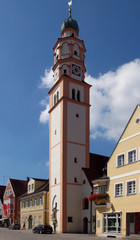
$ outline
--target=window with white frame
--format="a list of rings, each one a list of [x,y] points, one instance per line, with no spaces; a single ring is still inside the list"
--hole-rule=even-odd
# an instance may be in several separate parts
[[[34,190],[34,182],[32,185],[32,190]]]
[[[100,188],[100,193],[105,194],[107,191],[107,185],[102,185]]]
[[[127,184],[127,195],[131,195],[136,193],[136,180],[132,180],[134,181],[128,181]]]
[[[28,208],[28,200],[26,200],[26,208]]]
[[[34,206],[37,206],[37,198],[35,198],[34,201]]]
[[[103,216],[104,223],[102,224],[104,224],[103,229],[104,233],[121,233],[121,213],[104,213]]]
[[[107,191],[107,185],[101,185],[103,186],[98,186],[93,188],[93,193],[96,194],[100,194],[98,193],[105,194]]]
[[[30,199],[30,207],[32,207],[32,199]]]
[[[22,202],[22,208],[26,207],[25,206],[25,204],[23,200]]]
[[[136,160],[136,149],[129,151],[128,154],[128,164],[131,163],[135,162]]]
[[[99,192],[99,187],[94,187],[93,192],[95,193],[93,194],[98,194]]]
[[[42,205],[42,196],[40,196],[39,199],[39,205]]]
[[[123,183],[119,183],[115,184],[115,197],[122,196],[123,194]]]
[[[121,154],[117,156],[117,167],[119,167],[124,165],[124,154]]]

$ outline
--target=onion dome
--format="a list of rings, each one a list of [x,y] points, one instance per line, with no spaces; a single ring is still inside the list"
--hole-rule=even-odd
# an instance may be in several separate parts
[[[71,14],[71,9],[69,9],[70,16],[69,17],[69,18],[64,21],[61,27],[61,32],[62,32],[66,29],[68,28],[72,28],[78,32],[79,34],[79,28],[78,24],[76,20],[72,19]]]

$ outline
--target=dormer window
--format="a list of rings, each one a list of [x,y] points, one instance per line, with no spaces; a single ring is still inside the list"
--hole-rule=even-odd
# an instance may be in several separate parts
[[[32,185],[32,190],[34,190],[34,182]]]

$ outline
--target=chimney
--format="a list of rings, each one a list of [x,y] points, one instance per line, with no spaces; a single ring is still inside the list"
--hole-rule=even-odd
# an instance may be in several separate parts
[[[30,180],[30,178],[28,177],[26,177],[27,181],[27,184]]]

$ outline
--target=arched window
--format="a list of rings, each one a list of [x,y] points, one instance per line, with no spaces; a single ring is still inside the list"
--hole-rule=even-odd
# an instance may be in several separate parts
[[[77,94],[77,100],[80,101],[80,91],[78,89]]]
[[[57,103],[59,100],[59,91],[57,91]]]
[[[74,56],[79,56],[79,48],[78,44],[74,44],[73,51]]]
[[[68,47],[68,43],[64,43],[62,49],[62,55],[64,55],[68,54],[69,50]]]
[[[56,93],[54,96],[54,106],[56,103]]]
[[[84,198],[83,201],[83,209],[89,209],[89,202],[87,198]]]
[[[75,89],[72,89],[72,99],[75,100]]]

